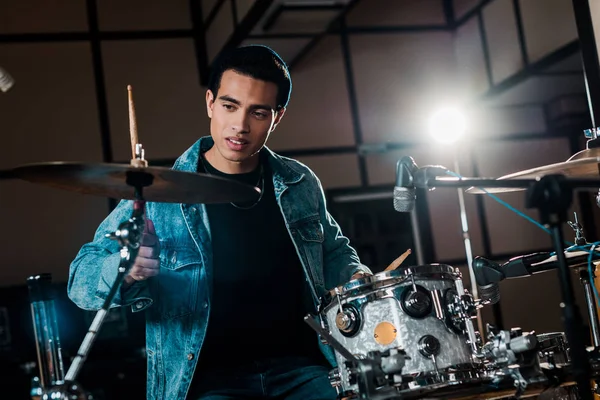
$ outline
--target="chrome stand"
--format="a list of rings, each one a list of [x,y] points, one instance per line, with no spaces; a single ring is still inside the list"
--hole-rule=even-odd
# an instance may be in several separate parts
[[[114,299],[125,277],[128,273],[136,258],[139,250],[141,237],[145,226],[145,202],[142,196],[142,188],[151,185],[153,177],[143,171],[137,172],[127,172],[127,183],[135,188],[135,198],[131,219],[120,224],[118,230],[106,236],[112,239],[117,240],[121,246],[120,252],[121,258],[118,268],[118,273],[104,302],[102,307],[97,313],[74,359],[65,376],[64,381],[59,381],[43,395],[42,399],[78,400],[86,398],[81,389],[76,382],[77,377],[83,365],[107,315]]]
[[[33,276],[27,278],[27,284],[29,291],[30,303],[38,364],[39,370],[39,385],[31,395],[40,395],[50,387],[64,380],[64,372],[58,326],[54,301],[54,297],[51,287],[51,274],[42,274]]]
[[[469,230],[464,194],[464,190],[461,188],[457,188],[460,212],[460,216],[462,233],[470,280],[471,283],[470,288],[471,294],[476,301],[479,297],[476,281],[473,266],[473,253],[471,240]],[[478,308],[476,314],[477,324],[477,328],[483,336],[484,330],[481,312]],[[454,149],[454,172],[460,176],[460,170],[458,154],[458,149]],[[470,339],[474,339],[474,332],[469,334]],[[474,327],[471,321],[470,326],[471,331]],[[459,296],[464,293],[459,292]]]

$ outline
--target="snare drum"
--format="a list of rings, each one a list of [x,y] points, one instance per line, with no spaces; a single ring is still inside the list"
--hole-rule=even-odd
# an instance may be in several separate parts
[[[459,292],[463,292],[460,272],[449,265],[432,264],[413,267],[407,267],[351,281],[329,292],[322,301],[321,314],[332,336],[358,358],[364,357],[369,351],[382,351],[394,348],[402,348],[408,357],[401,375],[413,378],[413,385],[423,386],[423,382],[457,382],[474,370],[473,353],[463,327],[451,318],[448,311],[449,304],[455,304]],[[356,391],[355,385],[350,385],[346,368],[340,368],[337,375],[340,379],[338,385],[345,391]],[[337,365],[344,366],[344,358],[336,352]]]

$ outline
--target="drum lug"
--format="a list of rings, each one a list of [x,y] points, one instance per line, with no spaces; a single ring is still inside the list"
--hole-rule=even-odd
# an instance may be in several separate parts
[[[330,383],[333,388],[337,390],[335,391],[339,394],[342,383],[342,380],[340,371],[338,367],[336,367],[329,372],[328,377]]]

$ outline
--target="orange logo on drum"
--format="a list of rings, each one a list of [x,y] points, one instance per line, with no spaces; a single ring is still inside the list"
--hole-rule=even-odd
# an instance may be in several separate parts
[[[374,337],[376,342],[382,345],[388,345],[392,343],[395,339],[397,334],[397,329],[392,323],[388,322],[380,322],[376,327],[374,331]]]

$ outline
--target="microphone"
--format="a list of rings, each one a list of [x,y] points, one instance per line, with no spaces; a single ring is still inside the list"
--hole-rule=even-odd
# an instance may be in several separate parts
[[[495,304],[499,302],[500,298],[500,290],[498,282],[506,278],[504,275],[499,264],[487,259],[478,256],[473,259],[473,268],[476,282],[481,300],[490,304]]]
[[[428,185],[429,180],[438,176],[445,175],[448,169],[439,165],[430,165],[419,168],[412,157],[406,156],[400,159],[397,163],[396,170],[396,181],[393,194],[393,199],[394,209],[399,212],[411,212],[414,208],[416,200],[416,188],[424,188],[431,189]]]
[[[0,67],[0,90],[3,92],[7,92],[14,85],[15,81],[8,73],[7,71]]]
[[[542,262],[549,259],[552,253],[546,252],[541,252],[512,258],[504,264],[500,264],[478,256],[473,259],[473,267],[476,283],[480,291],[480,296],[482,300],[487,301],[491,304],[497,303],[500,299],[500,291],[498,283],[505,279],[522,277],[556,268],[556,262]]]
[[[418,169],[417,165],[412,157],[408,156],[404,156],[397,162],[396,171],[396,181],[393,193],[393,199],[394,209],[399,212],[411,212],[414,207],[416,199],[416,189],[413,183],[413,175]]]

